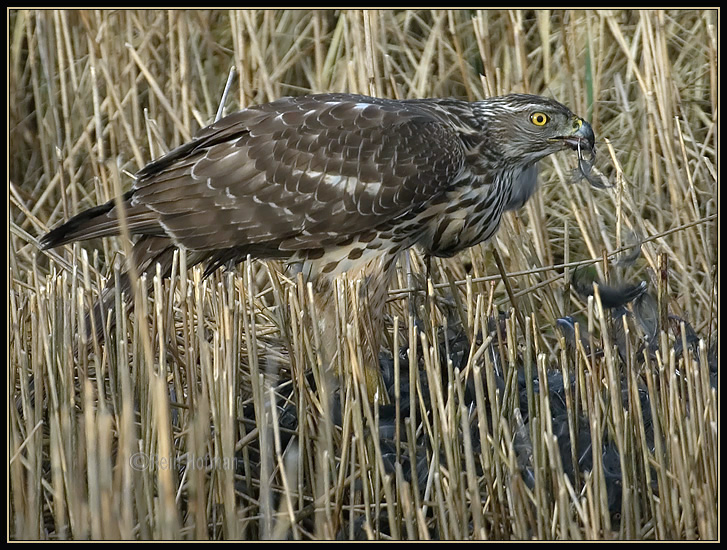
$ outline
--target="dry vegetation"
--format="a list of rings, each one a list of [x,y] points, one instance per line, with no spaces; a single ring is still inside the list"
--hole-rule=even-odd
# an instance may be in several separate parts
[[[717,190],[718,14],[704,11],[481,11],[286,11],[10,11],[9,16],[9,247],[8,412],[9,538],[22,539],[454,538],[459,539],[714,539],[718,537],[718,393],[714,386],[717,332]],[[404,388],[372,404],[359,389],[361,350],[345,323],[338,327],[340,387],[335,396],[316,354],[315,313],[306,286],[271,264],[254,261],[204,280],[180,258],[170,281],[156,281],[151,296],[137,295],[135,312],[111,311],[117,320],[104,345],[80,337],[84,313],[108,278],[116,277],[127,242],[119,237],[40,253],[36,238],[72,214],[115,196],[145,163],[184,141],[215,117],[231,68],[235,71],[224,112],[287,95],[325,91],[350,91],[397,98],[437,96],[479,97],[515,91],[551,95],[592,121],[598,141],[597,167],[613,185],[602,190],[574,180],[575,157],[564,153],[542,163],[540,191],[521,212],[507,216],[495,240],[450,260],[434,262],[428,292],[422,291],[423,260],[414,253],[391,292],[385,342],[390,387]],[[602,308],[602,296],[582,298],[571,283],[574,266],[595,264],[601,281],[647,282],[654,309],[631,312],[627,325]],[[555,320],[575,315],[584,341],[562,337]],[[642,242],[640,256],[624,268],[613,263],[633,242],[633,234]],[[341,282],[340,317],[356,305],[351,283]],[[570,433],[580,446],[558,451]],[[572,468],[592,448],[590,465]]]

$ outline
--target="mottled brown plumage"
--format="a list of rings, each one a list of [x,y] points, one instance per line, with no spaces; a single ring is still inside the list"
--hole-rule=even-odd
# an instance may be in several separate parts
[[[304,262],[311,277],[329,279],[345,271],[377,280],[376,301],[380,301],[399,252],[418,244],[429,255],[448,256],[490,238],[498,227],[503,212],[521,207],[536,190],[537,160],[566,147],[593,151],[595,138],[589,124],[556,101],[532,95],[512,95],[471,102],[448,99],[392,100],[347,94],[324,94],[282,99],[234,113],[206,127],[190,141],[146,166],[138,173],[134,185],[122,198],[131,234],[141,236],[134,248],[134,262],[143,273],[159,262],[165,275],[170,271],[172,252],[177,246],[187,250],[192,263],[206,262],[208,274],[220,265],[239,262],[248,256]],[[48,248],[79,240],[119,234],[118,211],[113,201],[79,214],[41,239],[41,247]]]

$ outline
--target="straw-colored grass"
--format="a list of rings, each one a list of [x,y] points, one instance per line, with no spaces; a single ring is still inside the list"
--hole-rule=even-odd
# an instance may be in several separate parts
[[[9,13],[8,463],[10,539],[348,539],[716,539],[718,535],[718,392],[710,385],[709,352],[718,337],[718,191],[718,15],[716,11],[13,11]],[[106,201],[131,185],[130,175],[213,120],[232,70],[224,112],[287,95],[326,91],[348,91],[395,98],[453,96],[475,99],[500,93],[527,92],[552,96],[591,121],[598,140],[596,166],[613,186],[601,190],[574,180],[575,156],[563,152],[542,163],[540,190],[522,211],[507,215],[495,239],[448,260],[434,260],[431,284],[422,282],[423,260],[413,252],[390,293],[384,346],[394,360],[395,386],[416,389],[392,394],[393,409],[370,403],[360,386],[362,352],[346,312],[357,307],[355,280],[339,283],[338,381],[320,360],[315,309],[306,282],[289,279],[277,264],[252,261],[205,279],[179,256],[170,280],[155,280],[149,296],[141,284],[130,314],[118,295],[115,322],[105,344],[85,338],[84,315],[108,279],[118,276],[128,244],[121,237],[39,252],[37,236],[80,210]],[[701,340],[689,346],[685,331],[662,330],[650,352],[634,318],[618,348],[618,321],[602,308],[599,295],[584,301],[570,284],[574,266],[595,263],[601,280],[647,281],[664,330],[670,313],[688,321]],[[589,428],[594,464],[569,478],[560,447],[545,372],[566,373],[566,429],[572,437]],[[445,325],[467,341],[465,361],[448,360],[439,342]],[[600,448],[616,448],[621,494],[609,507],[609,467]],[[587,342],[569,345],[555,326],[564,315],[575,315]],[[617,268],[613,259],[633,243],[633,234],[641,241],[641,256],[628,268]],[[519,389],[517,369],[540,377],[539,388]],[[500,311],[510,313],[499,332],[491,328]],[[531,412],[523,422],[521,394]],[[375,436],[391,425],[396,436]]]

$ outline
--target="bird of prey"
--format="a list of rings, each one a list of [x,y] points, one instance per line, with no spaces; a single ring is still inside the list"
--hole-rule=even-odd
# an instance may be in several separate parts
[[[401,252],[418,245],[426,254],[445,258],[490,238],[499,226],[503,212],[520,208],[536,190],[538,160],[565,148],[594,152],[594,135],[590,125],[559,102],[539,96],[516,94],[470,102],[453,99],[393,100],[341,93],[288,97],[233,113],[200,130],[193,139],[140,169],[131,190],[115,200],[80,213],[41,238],[40,245],[45,249],[76,241],[119,234],[119,202],[123,203],[128,230],[137,237],[131,258],[139,274],[155,275],[158,263],[164,276],[170,273],[174,249],[186,250],[189,264],[205,262],[207,275],[222,265],[238,263],[248,257],[302,262],[319,289],[333,286],[329,283],[342,272],[364,279],[371,311],[380,316],[392,270]],[[112,305],[113,293],[107,291],[101,305]],[[377,341],[373,341],[371,355],[378,357]],[[128,276],[121,281],[129,295]]]

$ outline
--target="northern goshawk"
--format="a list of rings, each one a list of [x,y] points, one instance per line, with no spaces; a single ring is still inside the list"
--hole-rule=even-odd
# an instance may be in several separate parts
[[[391,100],[348,94],[321,94],[285,98],[230,114],[201,130],[189,141],[139,170],[131,190],[121,197],[130,234],[140,236],[133,249],[133,261],[139,273],[155,274],[159,262],[162,274],[169,275],[175,248],[186,249],[189,265],[205,261],[207,275],[221,265],[240,262],[248,256],[305,263],[307,272],[316,280],[330,281],[345,270],[352,277],[366,277],[371,310],[381,312],[391,272],[400,253],[417,244],[428,255],[447,257],[493,236],[505,211],[521,208],[536,189],[538,160],[565,148],[594,151],[594,135],[590,125],[557,101],[533,95],[510,95],[471,102],[452,99]],[[114,200],[81,213],[42,237],[39,244],[45,249],[80,240],[119,234],[119,212]],[[128,276],[121,283],[129,287]]]

